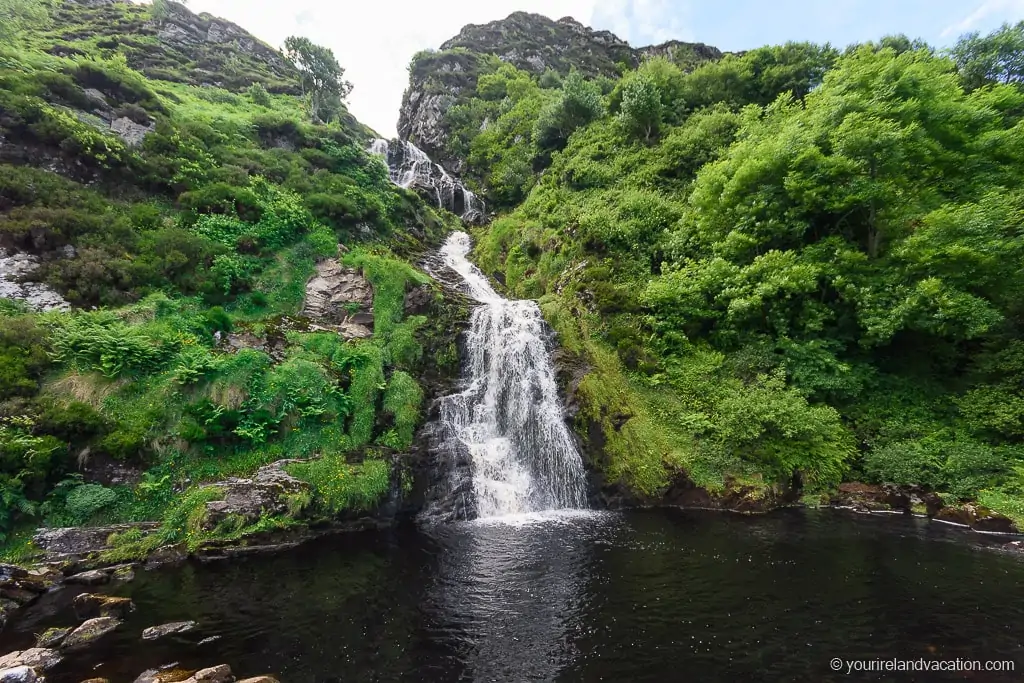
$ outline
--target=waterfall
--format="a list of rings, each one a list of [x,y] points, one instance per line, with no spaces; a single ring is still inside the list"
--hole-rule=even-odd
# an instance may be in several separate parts
[[[391,181],[402,188],[419,190],[431,196],[438,206],[455,213],[465,220],[471,222],[480,220],[484,214],[484,204],[457,179],[452,177],[444,168],[434,162],[420,149],[409,141],[376,139],[371,142],[368,152],[382,158],[388,166]]]
[[[432,270],[442,265],[459,275],[463,290],[480,305],[474,308],[471,316],[461,392],[440,399],[437,443],[449,466],[442,495],[454,518],[497,517],[546,510],[587,507],[587,490],[582,460],[563,416],[548,345],[545,324],[536,301],[510,301],[496,293],[482,273],[466,258],[471,246],[469,235],[457,231],[446,241]]]

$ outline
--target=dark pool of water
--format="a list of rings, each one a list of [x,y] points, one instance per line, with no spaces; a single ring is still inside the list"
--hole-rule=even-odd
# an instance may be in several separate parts
[[[285,683],[343,681],[938,681],[942,680],[1009,681],[1024,679],[1024,557],[978,547],[978,539],[923,520],[791,511],[756,518],[710,513],[661,511],[570,516],[517,525],[468,523],[326,539],[281,555],[137,574],[136,581],[112,589],[135,600],[138,609],[121,628],[89,652],[71,658],[47,679],[53,683],[74,683],[95,675],[128,682],[144,669],[177,661],[189,668],[228,662],[240,676],[276,672]],[[834,673],[832,659],[1016,660],[1017,673]],[[66,605],[75,594],[69,587],[52,595],[0,637],[0,652],[24,646],[45,626],[74,624]],[[184,619],[199,621],[197,633],[144,645],[138,637],[145,626]],[[197,641],[216,634],[220,639],[200,646]]]

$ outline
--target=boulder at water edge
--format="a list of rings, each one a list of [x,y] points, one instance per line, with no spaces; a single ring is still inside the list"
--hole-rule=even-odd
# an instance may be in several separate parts
[[[134,605],[129,598],[85,593],[75,597],[73,603],[75,614],[78,619],[89,619],[99,617],[111,617],[123,619],[134,609]]]
[[[49,628],[37,637],[36,648],[51,648],[58,647],[73,630],[70,626],[65,628]]]
[[[4,670],[24,666],[30,667],[40,673],[50,669],[60,663],[63,656],[55,650],[44,648],[32,648],[28,650],[12,652],[0,658],[0,670]]]
[[[100,617],[88,620],[67,636],[62,645],[62,649],[67,650],[80,649],[90,645],[100,638],[116,629],[122,622],[114,617]]]
[[[31,667],[25,666],[16,667],[0,670],[0,683],[35,683],[40,680],[36,673]]]

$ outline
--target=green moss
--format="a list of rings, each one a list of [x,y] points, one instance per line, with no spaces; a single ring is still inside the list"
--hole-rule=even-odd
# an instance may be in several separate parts
[[[327,456],[312,462],[295,464],[287,466],[288,471],[296,477],[312,484],[316,493],[316,501],[322,508],[325,513],[336,514],[348,511],[369,511],[378,505],[390,489],[390,465],[383,460],[368,459],[358,464],[351,464],[335,456]]]

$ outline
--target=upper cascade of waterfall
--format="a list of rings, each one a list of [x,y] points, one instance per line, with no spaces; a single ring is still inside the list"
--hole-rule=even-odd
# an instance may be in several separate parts
[[[564,419],[548,342],[550,336],[536,301],[505,300],[491,286],[484,275],[466,258],[472,245],[468,234],[455,232],[438,253],[442,265],[458,274],[467,293],[480,304],[472,312],[464,366],[464,390],[440,400],[441,449],[451,468],[443,496],[450,498],[457,518],[492,518],[551,510],[587,507],[587,485],[582,459]]]
[[[483,218],[485,208],[483,202],[459,180],[453,177],[442,167],[431,160],[428,155],[410,142],[403,140],[374,139],[370,144],[369,152],[384,159],[388,166],[390,179],[394,184],[407,189],[417,189],[433,197],[439,207],[455,213],[468,222],[476,222]]]

